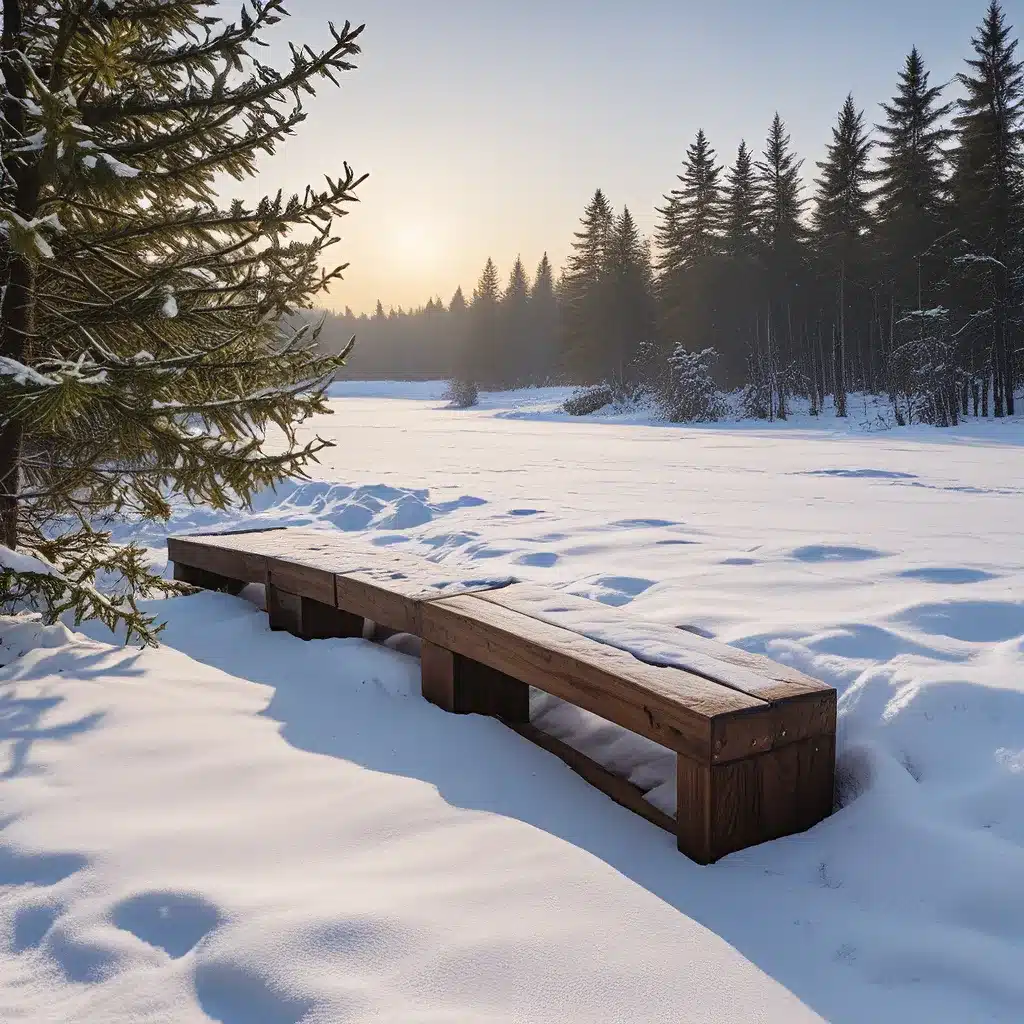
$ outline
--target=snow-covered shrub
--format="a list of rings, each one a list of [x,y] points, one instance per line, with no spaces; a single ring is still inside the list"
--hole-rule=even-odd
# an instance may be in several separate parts
[[[459,409],[469,408],[477,405],[479,399],[477,386],[474,382],[454,379],[449,381],[442,397],[448,402],[450,408]]]
[[[649,383],[641,381],[619,381],[612,385],[612,410],[617,413],[634,413],[650,407],[655,401],[656,397],[653,387]]]
[[[960,394],[965,377],[956,364],[956,341],[949,310],[941,308],[913,311],[898,322],[896,340],[890,358],[890,394],[898,423],[926,423],[943,427],[957,425],[960,415]]]
[[[564,403],[563,408],[566,413],[575,416],[583,416],[591,414],[611,404],[615,397],[612,387],[606,383],[593,386],[582,388],[573,393]]]
[[[714,348],[706,348],[698,352],[691,352],[678,344],[669,359],[670,377],[661,401],[663,414],[672,422],[709,422],[721,419],[727,412],[726,402],[711,373],[711,368],[719,356]]]

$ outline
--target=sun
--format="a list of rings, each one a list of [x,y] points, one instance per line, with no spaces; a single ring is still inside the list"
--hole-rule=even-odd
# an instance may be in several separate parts
[[[424,219],[409,219],[394,223],[389,233],[388,248],[395,261],[410,269],[426,268],[435,265],[442,256],[444,247],[442,233],[437,226]]]

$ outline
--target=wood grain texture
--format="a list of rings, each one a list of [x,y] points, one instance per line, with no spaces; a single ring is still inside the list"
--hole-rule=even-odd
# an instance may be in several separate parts
[[[599,789],[616,802],[670,833],[676,833],[676,821],[645,800],[642,791],[621,777],[614,775],[595,761],[554,737],[531,725],[525,724],[510,724],[510,728],[527,739],[558,757],[569,767],[589,783]]]
[[[454,674],[455,656],[451,651],[424,640],[421,644],[421,690],[423,698],[445,711],[455,712]]]
[[[694,666],[689,671],[769,702],[800,697],[832,689],[827,685],[788,666],[781,665],[762,655],[754,654],[667,624],[639,620],[626,609],[613,607],[534,584],[518,583],[505,588],[478,594],[479,599],[579,632],[579,623],[587,622],[600,631],[599,642],[616,644],[652,664],[671,665],[689,659]],[[677,655],[674,659],[659,661],[640,651],[652,648],[652,640],[662,651]]]
[[[363,570],[335,575],[335,602],[338,607],[357,612],[366,618],[394,630],[419,636],[421,632],[421,605],[438,596],[438,591],[425,584],[422,577],[378,571]]]
[[[227,578],[249,583],[266,583],[266,557],[252,552],[207,544],[187,538],[170,537],[168,541],[168,558],[175,564],[209,572]]]
[[[680,850],[699,863],[711,863],[732,852],[806,830],[827,817],[833,808],[835,737],[822,734],[771,751],[725,764],[707,764],[680,755],[677,759],[677,843]]]
[[[463,596],[427,603],[422,608],[422,637],[429,642],[489,666],[675,750],[709,761],[712,757],[712,726],[725,718],[737,720],[727,729],[719,727],[720,746],[713,754],[720,759],[748,756],[759,749],[770,749],[772,730],[755,719],[771,711],[768,703],[681,671],[650,666],[616,649],[472,596]]]
[[[310,598],[332,606],[335,606],[335,572],[304,565],[295,564],[272,557],[267,559],[268,583],[290,593]]]
[[[247,572],[245,579],[250,582],[265,582],[266,567],[270,559],[298,567],[309,567],[329,573],[362,568],[372,568],[396,562],[399,556],[368,547],[364,541],[356,541],[340,531],[286,528],[172,537],[168,539],[169,557],[173,560],[227,574],[227,570]]]

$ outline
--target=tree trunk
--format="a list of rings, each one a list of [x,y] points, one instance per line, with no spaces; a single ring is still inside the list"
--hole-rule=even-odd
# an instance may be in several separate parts
[[[846,372],[846,324],[845,291],[846,265],[845,260],[840,263],[839,297],[839,351],[836,366],[836,383],[835,387],[836,407],[836,415],[840,417],[847,417]]]
[[[30,261],[13,251],[8,251],[6,277],[0,316],[0,355],[24,363],[28,363],[34,331],[34,269]],[[3,30],[0,46],[4,55],[2,69],[7,98],[3,106],[5,122],[2,129],[7,149],[24,135],[24,108],[17,100],[26,98],[26,71],[14,51],[23,49],[21,0],[3,0]],[[17,546],[18,522],[18,496],[21,484],[22,424],[16,419],[9,419],[0,430],[0,544],[13,549]],[[32,220],[37,213],[39,190],[38,166],[34,161],[9,168],[15,183],[14,208],[23,219]]]

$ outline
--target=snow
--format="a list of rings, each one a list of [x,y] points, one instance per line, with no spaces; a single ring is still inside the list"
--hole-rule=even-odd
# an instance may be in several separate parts
[[[8,570],[19,573],[30,573],[42,575],[62,576],[52,564],[38,557],[0,545],[0,570]]]
[[[125,164],[109,154],[101,152],[95,155],[87,155],[82,158],[83,165],[88,169],[95,169],[100,161],[103,161],[116,176],[122,178],[135,178],[141,173],[138,169]]]
[[[269,630],[254,587],[240,598],[206,594],[164,602],[165,646],[141,652],[25,619],[0,621],[0,744],[5,752],[0,858],[0,1019],[133,1022],[508,1021],[1013,1021],[1024,997],[1024,540],[1019,533],[1021,422],[877,431],[873,410],[847,424],[798,414],[784,425],[659,426],[640,410],[576,419],[557,412],[565,388],[484,396],[476,410],[444,410],[438,384],[333,384],[332,414],[302,427],[337,441],[308,480],[261,495],[250,514],[178,507],[170,530],[299,525],[359,534],[371,545],[419,553],[437,564],[437,578],[522,578],[598,602],[580,627],[652,657],[667,626],[688,626],[695,655],[703,632],[826,680],[840,690],[840,810],[808,833],[744,851],[704,869],[679,856],[669,835],[608,801],[553,758],[494,722],[443,715],[420,699],[415,658],[362,640],[304,642]],[[658,806],[671,806],[670,762],[660,748],[543,697],[534,698],[534,721],[632,778]],[[163,527],[122,528],[162,557]],[[609,615],[626,608],[653,625],[624,631]],[[568,614],[550,602],[537,609],[546,617]]]
[[[23,386],[27,385],[38,386],[51,386],[57,383],[54,379],[41,374],[33,368],[10,357],[0,357],[0,374],[12,377],[16,383]]]

